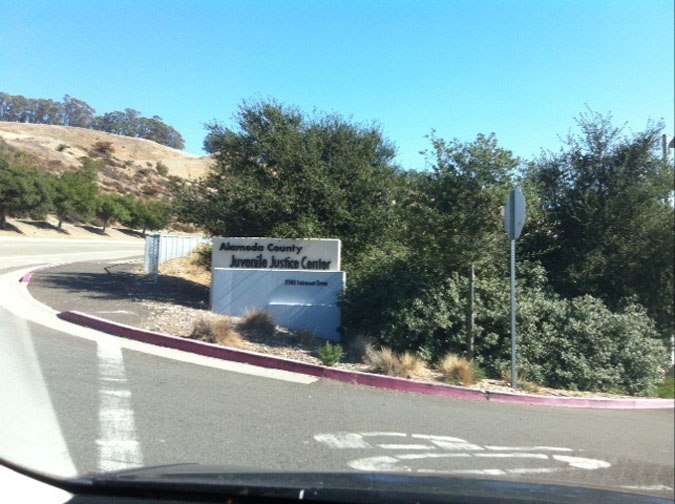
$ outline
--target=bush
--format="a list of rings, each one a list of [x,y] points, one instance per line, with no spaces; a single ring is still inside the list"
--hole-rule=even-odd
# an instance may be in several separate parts
[[[93,144],[92,150],[92,154],[106,156],[110,156],[114,152],[114,148],[111,142],[103,141],[98,141]]]
[[[238,324],[238,328],[246,332],[250,332],[265,336],[270,336],[275,333],[276,327],[274,319],[270,312],[266,310],[252,310],[245,315],[242,321]]]
[[[229,347],[240,348],[243,344],[243,340],[241,336],[227,319],[218,319],[212,325],[212,332],[214,341],[220,345]]]
[[[159,160],[156,164],[156,171],[160,174],[158,175],[164,176],[164,177],[168,175],[169,171],[168,167],[160,161]]]
[[[343,352],[343,347],[339,344],[333,345],[328,340],[319,352],[319,358],[324,365],[328,366],[332,366],[340,362]]]
[[[449,353],[438,364],[437,369],[443,376],[446,381],[454,384],[471,385],[482,379],[482,374],[475,364],[469,362],[466,358]]]
[[[628,303],[622,312],[612,313],[599,299],[588,296],[566,300],[550,291],[543,267],[523,261],[519,266],[518,313],[518,371],[525,381],[532,381],[548,387],[646,395],[655,394],[666,358],[666,351],[651,320],[641,306]],[[411,351],[431,362],[439,362],[447,353],[462,354],[465,350],[467,280],[456,273],[448,275],[421,269],[403,253],[387,257],[371,256],[380,268],[362,269],[359,275],[354,275],[343,299],[345,336],[368,330],[376,343],[398,352]],[[477,275],[475,311],[475,363],[497,378],[511,362],[509,282],[507,275],[483,270]]]
[[[193,252],[193,264],[203,268],[208,271],[212,270],[211,269],[212,253],[213,245],[199,245]]]
[[[397,354],[387,347],[377,350],[370,348],[366,351],[365,361],[370,367],[372,372],[393,376],[408,378],[412,378],[425,368],[424,362],[421,359],[409,352],[405,352],[402,354]]]
[[[193,329],[188,338],[212,342],[214,339],[214,335],[212,321],[210,317],[202,315],[193,322]]]

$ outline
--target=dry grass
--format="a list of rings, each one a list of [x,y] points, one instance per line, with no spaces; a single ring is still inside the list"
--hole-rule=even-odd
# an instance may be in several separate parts
[[[189,337],[210,343],[216,343],[223,346],[238,348],[243,347],[243,339],[228,319],[220,317],[216,315],[201,315],[193,322],[193,329]]]
[[[373,372],[393,376],[408,378],[413,378],[425,369],[424,362],[416,356],[407,351],[401,355],[395,353],[390,348],[384,347],[378,350],[369,347],[366,352],[364,362],[370,366]]]
[[[276,325],[272,314],[266,310],[250,310],[238,324],[238,329],[242,331],[255,333],[266,336],[270,336],[274,334],[276,329]]]
[[[441,360],[437,367],[437,369],[442,375],[445,380],[451,383],[466,385],[470,385],[476,382],[473,366],[466,358],[449,353]]]
[[[241,348],[243,345],[243,337],[238,333],[228,319],[218,319],[212,325],[212,330],[215,342],[223,346],[237,348]]]
[[[195,262],[197,257],[194,253],[189,256],[170,260],[161,264],[158,271],[163,275],[176,276],[198,284],[210,287],[211,283],[211,272]]]
[[[214,340],[213,326],[212,321],[212,317],[206,315],[202,315],[196,319],[193,323],[193,328],[189,338],[201,340],[210,342]]]
[[[46,164],[53,160],[59,161],[66,167],[74,169],[81,165],[81,157],[89,155],[97,143],[109,143],[116,158],[123,163],[129,161],[141,164],[149,163],[154,167],[158,161],[168,168],[170,174],[185,178],[197,178],[205,174],[214,161],[210,158],[198,156],[164,146],[148,140],[117,135],[100,131],[75,127],[7,122],[0,122],[0,137],[13,147],[33,155]],[[61,144],[69,147],[59,150]]]

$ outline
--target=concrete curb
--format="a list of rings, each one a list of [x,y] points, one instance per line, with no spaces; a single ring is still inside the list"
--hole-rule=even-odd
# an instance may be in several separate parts
[[[49,264],[51,265],[47,265],[36,268],[20,278],[19,282],[22,283],[29,283],[32,278],[32,276],[38,272],[58,265],[54,264]]]
[[[618,409],[674,409],[675,401],[667,399],[626,399],[558,397],[491,392],[463,387],[423,382],[401,378],[344,370],[241,350],[237,350],[203,342],[154,332],[136,328],[76,311],[68,311],[57,314],[61,319],[110,334],[165,347],[186,351],[205,356],[335,380],[347,383],[357,384],[401,391],[456,398],[563,407]]]

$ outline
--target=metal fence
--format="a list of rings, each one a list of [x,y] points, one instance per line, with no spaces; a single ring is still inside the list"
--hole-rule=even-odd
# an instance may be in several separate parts
[[[187,256],[199,246],[205,244],[209,245],[212,244],[212,238],[206,238],[190,237],[155,234],[151,234],[146,236],[144,269],[146,273],[157,275],[160,264],[171,259]]]

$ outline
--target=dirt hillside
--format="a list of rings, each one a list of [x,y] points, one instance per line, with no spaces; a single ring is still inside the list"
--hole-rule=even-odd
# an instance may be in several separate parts
[[[208,156],[200,157],[167,147],[148,140],[122,136],[90,129],[62,126],[5,122],[0,122],[0,138],[16,149],[26,152],[39,159],[53,171],[60,168],[73,169],[80,167],[82,158],[90,156],[97,142],[110,142],[113,150],[111,154],[114,160],[127,168],[145,169],[156,166],[158,162],[166,166],[169,174],[185,178],[196,178],[206,173],[212,161]]]

